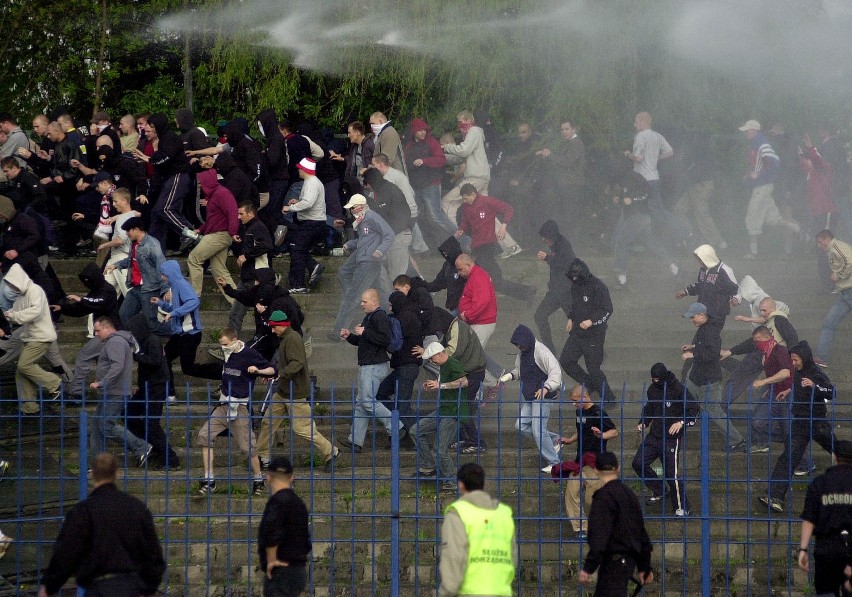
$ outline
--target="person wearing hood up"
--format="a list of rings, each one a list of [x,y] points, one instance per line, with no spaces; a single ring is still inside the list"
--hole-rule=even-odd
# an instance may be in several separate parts
[[[161,424],[161,419],[164,405],[167,399],[167,385],[170,381],[170,367],[165,355],[161,338],[151,332],[144,314],[140,313],[130,319],[128,327],[139,348],[133,353],[133,359],[137,364],[137,387],[127,404],[126,413],[128,430],[138,437],[147,441],[154,447],[148,460],[151,467],[179,468],[180,464],[178,456],[169,445],[168,436]]]
[[[771,474],[767,496],[758,499],[775,512],[783,512],[785,497],[789,488],[791,477],[791,466],[799,463],[806,454],[809,443],[814,441],[831,455],[838,440],[834,434],[832,425],[828,417],[826,404],[834,399],[835,387],[822,368],[814,362],[812,350],[806,341],[801,341],[790,348],[790,356],[793,368],[792,385],[789,390],[784,390],[775,397],[785,401],[788,394],[792,394],[791,411],[792,418],[790,433],[784,435],[784,449],[777,459]]]
[[[269,202],[269,184],[267,163],[261,151],[260,145],[248,135],[248,124],[244,119],[236,118],[229,123],[225,129],[231,156],[239,168],[247,175],[258,194],[259,203],[257,208],[262,209],[266,207]]]
[[[784,226],[797,235],[800,231],[799,224],[793,220],[784,219],[779,210],[773,197],[774,183],[779,170],[779,157],[761,131],[761,124],[755,120],[749,120],[739,128],[749,142],[748,163],[749,168],[742,178],[746,185],[751,188],[751,195],[748,204],[745,222],[750,242],[749,252],[745,254],[745,259],[755,260],[758,252],[758,241],[763,231],[764,225],[775,226]]]
[[[539,330],[541,341],[552,353],[555,349],[549,320],[550,316],[561,308],[566,317],[571,310],[571,283],[565,274],[567,268],[576,258],[573,248],[569,240],[561,234],[559,227],[554,220],[547,220],[540,228],[539,235],[549,250],[537,252],[537,259],[544,262],[549,266],[550,274],[547,292],[535,312],[534,320]]]
[[[193,228],[182,213],[183,204],[190,196],[192,186],[189,171],[189,164],[181,139],[171,130],[166,115],[160,113],[150,116],[145,127],[146,137],[157,144],[157,149],[150,157],[138,149],[134,151],[134,156],[139,160],[154,167],[154,176],[151,182],[150,197],[146,197],[153,205],[150,229],[150,234],[162,244],[166,242],[166,237],[169,229],[181,236],[184,230]],[[196,241],[186,236],[181,246],[181,251],[188,249]]]
[[[238,207],[233,194],[224,186],[220,184],[215,170],[209,169],[198,172],[197,179],[204,195],[201,205],[207,208],[205,222],[194,231],[203,236],[190,253],[187,260],[190,282],[196,294],[200,296],[203,289],[204,263],[209,260],[211,273],[215,279],[224,278],[228,284],[235,285],[226,264],[228,251],[234,239],[238,237],[239,228]],[[233,302],[229,297],[229,303]]]
[[[102,316],[108,316],[114,319],[118,317],[118,302],[114,287],[108,284],[99,266],[94,262],[90,262],[83,268],[78,277],[85,287],[90,291],[84,296],[71,294],[64,298],[57,305],[51,305],[51,310],[71,317]],[[93,325],[93,319],[90,317],[90,329]]]
[[[438,250],[444,259],[441,269],[433,280],[427,283],[425,287],[428,292],[433,293],[446,290],[445,308],[454,315],[458,315],[458,305],[466,284],[466,278],[460,275],[455,267],[456,260],[463,252],[456,236],[451,236],[438,246]]]
[[[536,340],[532,331],[524,325],[518,325],[509,341],[521,351],[516,357],[514,368],[499,378],[502,383],[519,379],[521,398],[520,413],[515,425],[521,434],[532,438],[547,464],[541,470],[545,473],[550,473],[554,465],[558,465],[560,461],[558,451],[561,447],[561,436],[548,430],[548,423],[551,407],[549,403],[557,397],[562,383],[562,374],[558,360],[546,346]]]
[[[194,115],[191,109],[187,108],[178,108],[175,114],[175,122],[177,129],[181,132],[180,139],[183,145],[184,151],[189,151],[210,148],[210,143],[202,130],[195,125]]]
[[[171,335],[164,348],[171,372],[171,363],[179,356],[182,372],[186,375],[193,375],[197,351],[202,339],[202,326],[200,318],[200,300],[190,284],[183,276],[178,261],[169,260],[160,265],[160,272],[171,293],[171,297],[168,301],[156,296],[149,300],[157,308],[158,318],[170,326]],[[176,391],[172,376],[171,391]]]
[[[131,332],[116,330],[114,322],[108,317],[99,317],[95,322],[95,336],[101,341],[101,349],[97,362],[95,373],[95,380],[88,386],[93,392],[100,395],[95,413],[89,426],[88,446],[91,459],[97,454],[106,451],[108,440],[116,441],[137,457],[139,467],[144,467],[153,449],[151,444],[133,434],[119,422],[123,420],[126,409],[126,403],[131,393],[132,379],[133,353],[139,349]]]
[[[646,400],[637,429],[640,433],[645,432],[644,438],[633,459],[632,467],[651,493],[646,500],[650,504],[664,500],[664,485],[651,465],[658,459],[662,462],[664,476],[669,488],[669,501],[676,516],[689,516],[690,509],[685,490],[685,473],[681,468],[682,459],[681,450],[685,428],[696,424],[700,410],[695,398],[663,363],[655,363],[651,369],[651,383],[646,390]]]
[[[571,289],[572,301],[565,330],[570,334],[559,357],[559,362],[567,374],[579,383],[587,387],[590,392],[597,392],[608,403],[614,403],[616,398],[601,368],[604,356],[604,346],[608,322],[614,311],[608,288],[602,281],[591,273],[587,265],[576,257],[565,272],[572,284]],[[579,366],[580,357],[584,359],[586,370]]]
[[[724,327],[725,319],[730,312],[731,300],[738,294],[738,287],[737,280],[732,269],[718,258],[713,247],[708,244],[704,244],[695,249],[693,253],[699,261],[700,267],[696,281],[685,288],[675,293],[675,298],[680,299],[686,296],[696,296],[696,302],[706,305],[709,315]]]
[[[229,153],[222,153],[214,158],[202,158],[200,164],[202,168],[215,168],[216,172],[222,177],[221,184],[230,191],[239,205],[245,202],[250,202],[255,205],[259,205],[259,197],[256,189],[247,175],[239,168],[234,160]]]
[[[429,223],[424,227],[427,232],[433,231],[436,239],[455,232],[456,228],[441,208],[441,178],[447,162],[440,144],[433,135],[428,124],[420,118],[414,118],[410,124],[411,136],[405,147],[406,166],[410,183],[416,197],[424,208],[424,215],[428,215]]]
[[[284,137],[278,130],[278,118],[273,108],[269,108],[260,112],[257,117],[257,125],[259,131],[266,141],[265,155],[268,167],[269,185],[269,203],[274,209],[274,205],[283,205],[283,199],[289,183],[288,160],[288,154]],[[273,216],[266,225],[274,224],[275,220]]]

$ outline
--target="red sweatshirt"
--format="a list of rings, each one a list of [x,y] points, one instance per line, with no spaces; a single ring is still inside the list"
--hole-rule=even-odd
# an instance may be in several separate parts
[[[490,275],[481,267],[474,265],[466,282],[458,307],[459,315],[464,314],[468,324],[472,325],[496,323],[497,314],[497,302],[494,287]]]
[[[495,231],[495,219],[499,217],[504,224],[508,224],[511,220],[513,215],[513,209],[511,205],[490,196],[478,194],[476,198],[472,204],[462,203],[461,208],[461,217],[459,227],[471,236],[471,248],[474,249],[485,245],[498,243]]]
[[[238,208],[233,194],[225,187],[218,182],[216,171],[211,169],[201,171],[196,177],[207,200],[206,220],[199,228],[200,234],[208,234],[216,232],[226,232],[233,237],[239,230]]]

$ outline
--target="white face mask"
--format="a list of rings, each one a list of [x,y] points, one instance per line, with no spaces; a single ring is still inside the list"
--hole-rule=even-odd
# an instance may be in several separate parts
[[[385,125],[387,123],[384,123],[380,124],[371,124],[371,129],[374,135],[378,136],[382,129]]]
[[[235,340],[235,341],[227,345],[221,345],[226,362],[234,352],[238,352],[242,349],[243,342],[239,340]]]
[[[259,131],[260,131],[261,135],[263,135],[265,138],[265,133],[264,128],[261,122],[259,120],[257,123]]]

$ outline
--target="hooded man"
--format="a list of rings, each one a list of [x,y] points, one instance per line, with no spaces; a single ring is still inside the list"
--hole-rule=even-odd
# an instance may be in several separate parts
[[[425,121],[415,117],[410,124],[411,136],[405,147],[406,164],[410,183],[431,224],[425,227],[427,230],[434,229],[436,238],[440,238],[444,235],[454,233],[456,228],[441,208],[441,180],[447,161],[440,144]]]
[[[259,200],[258,209],[263,209],[269,202],[269,183],[267,165],[259,144],[248,135],[248,124],[245,119],[237,118],[230,122],[225,129],[231,156],[239,168],[247,175],[258,194]]]
[[[8,271],[12,264],[18,263],[31,279],[44,289],[50,299],[57,301],[63,296],[62,292],[46,273],[39,263],[39,248],[41,241],[41,235],[38,223],[34,218],[26,213],[16,210],[11,200],[7,197],[0,195],[0,219],[2,234],[0,238],[0,266],[4,271]]]
[[[12,264],[3,281],[16,298],[10,310],[4,312],[4,316],[10,323],[22,326],[23,330],[21,336],[24,345],[18,360],[15,376],[21,413],[25,415],[31,415],[40,413],[40,399],[47,397],[55,401],[60,395],[61,380],[55,373],[46,371],[37,364],[56,340],[57,336],[51,317],[47,297],[43,289],[29,278],[19,264]]]
[[[106,280],[100,268],[95,262],[89,262],[83,269],[78,276],[83,285],[90,290],[86,295],[82,296],[74,294],[69,295],[60,301],[58,305],[52,305],[51,309],[55,312],[59,312],[70,317],[83,317],[91,315],[95,317],[106,316],[117,319],[118,313],[118,303],[115,289]]]
[[[184,151],[183,141],[171,130],[166,115],[159,113],[151,116],[145,126],[146,139],[157,142],[157,149],[150,157],[138,149],[133,152],[137,159],[153,166],[154,172],[149,193],[153,207],[150,229],[150,234],[162,244],[166,241],[166,237],[169,227],[180,236],[184,229],[194,228],[182,214],[183,204],[190,196],[192,186],[189,171],[189,163]],[[188,248],[195,242],[187,237],[181,246],[181,251]]]
[[[696,296],[696,302],[706,305],[709,316],[724,327],[725,319],[730,312],[731,299],[737,295],[738,289],[737,281],[732,269],[718,258],[712,246],[704,243],[693,251],[700,264],[697,281],[674,294],[677,299],[687,296]]]
[[[278,119],[274,108],[269,108],[260,112],[257,117],[257,123],[258,129],[266,142],[265,156],[267,161],[270,193],[269,202],[272,207],[268,216],[263,218],[272,231],[277,223],[277,214],[273,213],[275,206],[283,206],[282,202],[289,183],[288,160],[288,154],[284,136],[280,134],[278,127]]]
[[[587,387],[590,392],[597,392],[608,403],[614,403],[616,398],[601,368],[604,356],[604,346],[608,321],[612,314],[613,307],[608,288],[600,279],[592,275],[587,265],[577,257],[568,267],[566,274],[571,283],[572,302],[565,329],[569,334],[558,360],[565,372],[579,383]],[[584,358],[586,370],[579,366],[579,358]]]
[[[455,236],[451,236],[438,246],[438,250],[444,259],[441,269],[432,282],[426,284],[426,290],[431,293],[446,290],[445,308],[454,315],[458,315],[458,305],[466,284],[466,278],[460,275],[456,268],[456,260],[463,252],[459,243]]]
[[[783,512],[785,496],[789,488],[791,477],[791,467],[800,462],[805,455],[810,442],[814,441],[826,451],[832,454],[838,441],[833,432],[832,424],[828,417],[826,404],[834,398],[835,387],[822,368],[815,363],[811,349],[806,341],[802,341],[790,348],[790,354],[793,372],[791,389],[785,392],[792,393],[791,413],[792,417],[790,433],[784,436],[784,449],[777,459],[770,478],[768,497],[758,498],[762,503],[768,506],[775,512]],[[781,398],[787,399],[782,393]],[[811,473],[810,468],[805,474]]]
[[[195,125],[194,115],[191,109],[187,108],[178,108],[175,114],[175,122],[177,127],[181,133],[180,138],[183,144],[184,151],[189,151],[208,148],[210,144],[206,136],[202,130]]]
[[[535,312],[534,319],[540,333],[542,343],[552,352],[555,350],[549,319],[552,314],[561,309],[567,316],[571,309],[571,283],[566,274],[566,270],[576,257],[570,241],[562,235],[557,224],[554,220],[546,220],[539,231],[539,235],[549,250],[537,252],[537,259],[545,262],[549,266],[550,272],[547,292]]]
[[[637,429],[640,433],[645,431],[644,439],[633,459],[632,467],[651,493],[647,500],[649,504],[664,500],[664,485],[651,465],[658,459],[662,462],[664,475],[669,487],[669,501],[676,516],[689,516],[690,509],[685,490],[685,473],[681,469],[681,444],[685,428],[695,425],[700,410],[694,396],[680,383],[675,374],[667,369],[664,363],[655,363],[651,369],[651,382],[646,391],[646,400]]]
[[[518,325],[509,341],[521,351],[516,357],[514,368],[499,378],[502,383],[518,379],[521,383],[520,392],[522,398],[519,417],[515,425],[520,432],[534,440],[543,460],[547,463],[541,470],[545,473],[550,473],[554,465],[558,465],[560,461],[558,452],[561,447],[561,436],[547,429],[551,406],[550,401],[556,398],[562,383],[562,375],[558,360],[545,345],[535,339],[533,332],[525,325]]]

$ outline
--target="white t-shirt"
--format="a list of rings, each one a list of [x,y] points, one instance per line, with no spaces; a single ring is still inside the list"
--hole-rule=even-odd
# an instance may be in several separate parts
[[[128,212],[117,216],[113,224],[113,232],[112,239],[121,239],[122,243],[120,246],[114,247],[110,250],[110,259],[121,259],[129,257],[131,246],[131,241],[127,233],[122,227],[126,221],[137,214],[132,210]]]
[[[660,180],[659,172],[657,166],[660,155],[664,153],[668,153],[673,151],[670,145],[662,135],[650,129],[646,129],[636,134],[632,152],[635,156],[642,157],[642,161],[634,162],[634,171],[643,176],[647,181]]]

